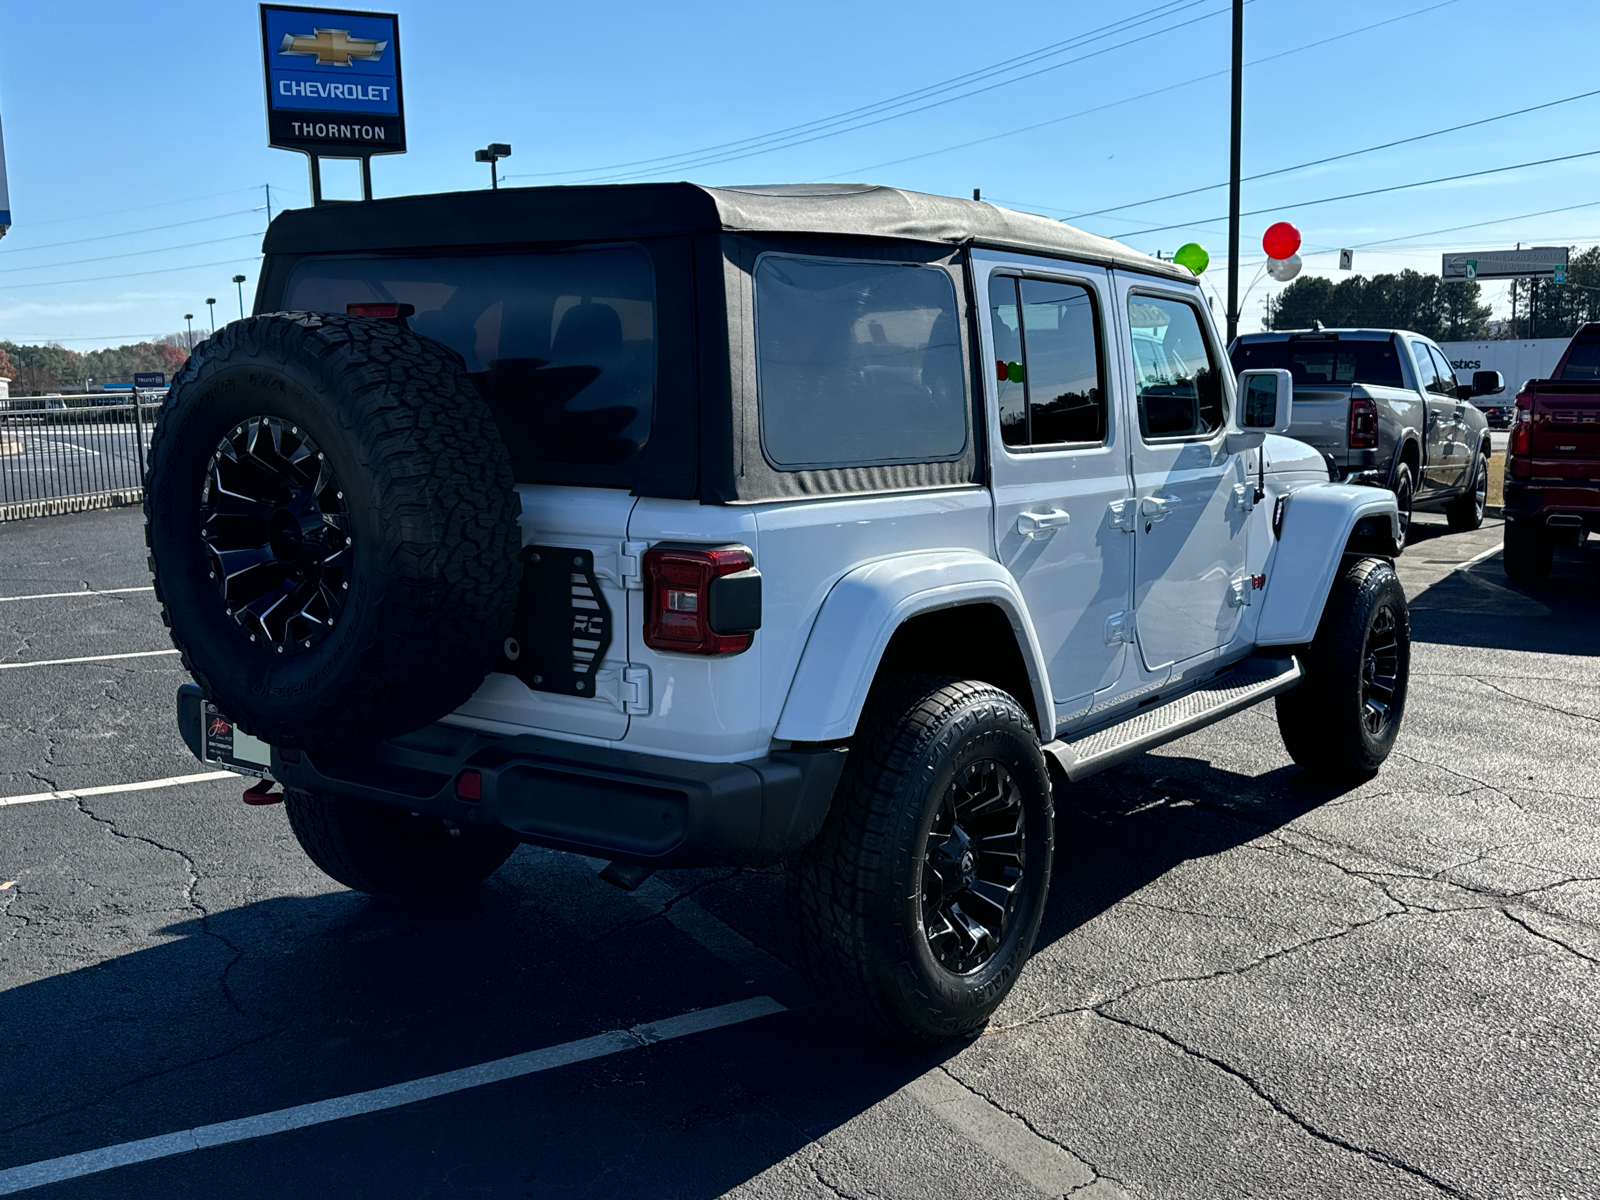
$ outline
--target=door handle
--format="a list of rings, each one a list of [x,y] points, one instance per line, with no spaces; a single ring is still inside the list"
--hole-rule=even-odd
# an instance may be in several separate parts
[[[1160,521],[1180,506],[1180,498],[1171,496],[1157,496],[1153,495],[1140,498],[1140,513],[1148,521]]]
[[[1018,516],[1016,523],[1017,532],[1027,538],[1037,538],[1048,535],[1053,530],[1070,524],[1070,512],[1053,508],[1045,512],[1025,511]]]

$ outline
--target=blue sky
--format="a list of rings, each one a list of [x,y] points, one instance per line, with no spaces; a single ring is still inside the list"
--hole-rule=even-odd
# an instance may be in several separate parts
[[[1227,175],[1228,0],[989,0],[983,6],[940,0],[751,5],[719,1],[532,5],[493,0],[405,0],[400,11],[410,153],[374,161],[377,195],[485,187],[488,170],[471,153],[492,139],[515,148],[500,167],[512,186],[614,178],[686,178],[708,183],[861,180],[984,199],[1065,218],[1223,182]],[[7,0],[0,49],[0,101],[15,227],[0,243],[0,339],[96,348],[177,330],[214,295],[219,321],[237,315],[233,273],[255,281],[267,183],[276,208],[309,203],[303,157],[266,148],[257,5],[236,0],[131,4],[106,0]],[[1350,0],[1340,5],[1251,0],[1247,18],[1245,86],[1244,174],[1276,170],[1600,89],[1591,51],[1600,33],[1600,6],[1576,0],[1508,6],[1498,0]],[[1357,271],[1438,270],[1442,250],[1600,242],[1600,155],[1320,205],[1307,201],[1599,150],[1600,94],[1436,137],[1245,183],[1243,251],[1243,283],[1257,277],[1262,229],[1282,217],[1303,230],[1307,271],[1337,276],[1337,248],[1354,246]],[[1226,188],[1075,219],[1074,223],[1153,252],[1198,239],[1213,255],[1207,282],[1225,291]],[[966,82],[903,106],[801,131],[762,153],[696,152],[819,121],[965,76]],[[1257,329],[1270,280],[1249,292],[1243,329]],[[356,187],[330,167],[327,190]],[[1484,291],[1503,312],[1503,286]]]

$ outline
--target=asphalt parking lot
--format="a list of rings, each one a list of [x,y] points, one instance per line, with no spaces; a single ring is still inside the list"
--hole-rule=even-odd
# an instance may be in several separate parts
[[[345,890],[310,867],[278,807],[245,807],[236,777],[127,792],[121,785],[203,774],[173,730],[172,695],[184,676],[156,613],[137,511],[117,510],[0,524],[0,1193],[82,1197],[262,1196],[975,1197],[1594,1197],[1600,1180],[1600,552],[1564,550],[1548,585],[1512,587],[1498,564],[1499,522],[1460,536],[1425,517],[1399,567],[1413,604],[1414,651],[1409,713],[1396,753],[1375,781],[1344,792],[1309,787],[1282,751],[1270,708],[1251,710],[1062,795],[1054,892],[1034,960],[990,1030],[972,1043],[914,1055],[856,1039],[811,1006],[794,973],[780,876],[770,871],[667,872],[633,895],[599,882],[593,862],[525,847],[461,910],[409,915]]]

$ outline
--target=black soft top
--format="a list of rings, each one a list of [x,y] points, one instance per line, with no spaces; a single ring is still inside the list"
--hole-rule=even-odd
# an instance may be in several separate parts
[[[966,244],[1067,258],[1188,281],[1192,273],[1119,244],[1048,218],[974,201],[864,184],[771,185],[715,188],[685,183],[478,190],[413,196],[286,211],[271,223],[262,247],[265,254],[339,253],[539,242],[578,242],[720,232],[807,234],[903,240],[952,246]]]

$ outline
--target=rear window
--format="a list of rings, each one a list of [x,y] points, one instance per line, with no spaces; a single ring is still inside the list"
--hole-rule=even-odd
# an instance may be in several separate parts
[[[1570,349],[1569,354],[1561,372],[1560,379],[1574,381],[1586,381],[1600,379],[1600,341],[1582,341],[1574,344]]]
[[[531,455],[544,462],[582,464],[621,463],[638,455],[650,437],[654,413],[656,365],[655,287],[651,259],[640,246],[611,246],[555,252],[497,256],[353,257],[309,258],[298,265],[287,284],[282,303],[286,310],[343,313],[351,302],[394,301],[415,306],[408,326],[457,350],[491,407],[514,457]]]
[[[787,469],[831,468],[949,460],[961,457],[967,442],[967,400],[956,293],[952,277],[939,267],[764,254],[754,271],[757,392],[763,453],[775,467]]]
[[[1288,369],[1296,386],[1334,386],[1361,384],[1400,388],[1405,387],[1395,344],[1390,341],[1241,342],[1234,348],[1231,358],[1236,373],[1249,369]]]

